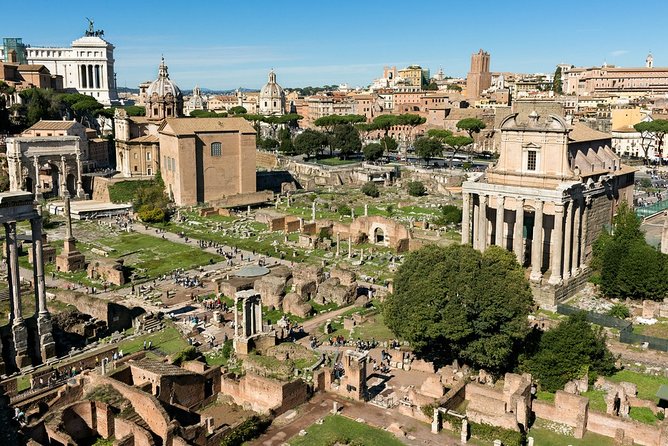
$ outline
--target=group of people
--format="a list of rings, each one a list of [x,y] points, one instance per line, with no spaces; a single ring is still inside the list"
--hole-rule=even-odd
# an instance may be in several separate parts
[[[186,288],[197,288],[203,286],[202,281],[198,277],[192,276],[186,273],[184,269],[181,268],[174,271],[171,276],[175,284],[180,285]]]

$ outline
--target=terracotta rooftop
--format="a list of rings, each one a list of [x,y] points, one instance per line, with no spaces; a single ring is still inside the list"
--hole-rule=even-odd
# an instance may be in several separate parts
[[[135,367],[153,373],[166,376],[192,375],[192,372],[181,368],[172,364],[165,363],[151,359],[144,358],[138,361],[132,361],[130,364]]]
[[[194,118],[168,118],[159,128],[160,133],[179,135],[184,135],[205,132],[228,132],[255,133],[255,129],[246,119],[238,117],[218,118],[219,117],[207,118]]]
[[[138,143],[147,142],[151,143],[155,142],[159,142],[159,139],[157,135],[145,135],[135,138],[131,139],[131,142],[140,142]]]
[[[55,120],[41,120],[35,124],[27,130],[67,130],[79,124],[77,121]]]
[[[574,123],[572,126],[572,130],[569,134],[569,140],[577,142],[591,141],[607,139],[611,138],[610,134],[598,131],[591,128],[581,123]]]

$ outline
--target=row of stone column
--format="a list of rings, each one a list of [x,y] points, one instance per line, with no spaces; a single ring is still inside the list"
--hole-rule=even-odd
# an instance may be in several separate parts
[[[550,275],[549,283],[558,284],[571,277],[577,275],[584,262],[588,216],[587,205],[582,197],[563,203],[553,203],[554,211],[554,227],[551,233],[549,265]],[[492,243],[505,248],[506,240],[512,238],[512,249],[521,265],[525,263],[524,255],[525,245],[523,234],[524,230],[524,217],[526,200],[522,198],[515,198],[515,222],[512,233],[508,223],[508,234],[505,233],[506,196],[496,196],[496,218],[494,222],[495,227],[493,241],[491,235],[491,223],[487,217],[489,197],[483,194],[478,195],[478,206],[472,205],[471,195],[466,193],[463,197],[462,230],[462,243],[467,244],[472,243],[474,248],[483,251]],[[539,282],[543,276],[542,272],[545,229],[544,224],[544,200],[531,200],[534,211],[533,235],[530,262],[532,270],[530,279]],[[473,207],[473,216],[471,219],[471,207]]]
[[[100,89],[104,83],[103,76],[103,66],[98,64],[81,64],[80,67],[80,84],[81,88],[87,88],[91,89],[93,88]]]
[[[6,242],[6,251],[11,311],[11,326],[13,341],[15,362],[18,368],[23,368],[31,364],[28,352],[28,335],[22,312],[20,273],[18,259],[18,239],[16,225],[16,221],[4,223]],[[42,218],[39,216],[30,220],[32,236],[34,288],[36,304],[38,337],[38,345],[43,361],[55,356],[55,345],[52,334],[52,327],[46,301],[44,271],[42,229]],[[4,369],[4,364],[2,360],[2,343],[0,343],[0,369]]]

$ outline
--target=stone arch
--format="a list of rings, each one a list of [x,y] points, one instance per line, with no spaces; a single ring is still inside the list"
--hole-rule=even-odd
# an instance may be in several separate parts
[[[51,184],[50,185],[50,195],[56,197],[60,195],[60,182],[61,178],[60,177],[61,173],[56,163],[48,162],[45,167],[46,167],[47,176],[49,176]]]
[[[25,190],[29,192],[34,193],[36,192],[34,188],[34,182],[32,178],[33,177],[27,176],[25,179]]]
[[[382,227],[379,226],[374,229],[373,234],[373,239],[374,243],[379,244],[384,244],[385,242],[385,233]]]
[[[70,196],[76,196],[76,179],[74,175],[70,173],[66,177],[66,186],[68,193],[69,191]]]

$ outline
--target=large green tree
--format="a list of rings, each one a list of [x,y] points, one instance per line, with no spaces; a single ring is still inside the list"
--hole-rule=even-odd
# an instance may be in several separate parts
[[[664,278],[668,270],[668,257],[647,243],[640,227],[641,221],[624,201],[620,206],[614,219],[612,233],[604,231],[595,242],[593,252],[595,256],[591,265],[600,275],[600,285],[602,293],[608,297],[662,300],[668,294],[668,283]]]
[[[482,129],[486,128],[486,124],[481,120],[477,118],[465,118],[457,122],[456,126],[458,129],[466,131],[469,137],[472,138],[474,134],[479,133]]]
[[[453,245],[446,247],[430,245],[409,254],[395,275],[395,292],[387,298],[384,307],[385,320],[389,328],[399,337],[409,341],[417,354],[434,360],[445,361],[457,358],[476,367],[482,367],[496,374],[513,369],[517,355],[528,332],[527,316],[533,304],[532,295],[524,271],[513,254],[499,247],[493,246],[482,253],[466,245]]]
[[[442,154],[443,148],[441,143],[438,139],[430,137],[421,137],[416,139],[414,143],[414,147],[416,155],[427,163],[429,162],[429,160],[441,154]]]
[[[561,67],[558,66],[555,71],[553,79],[553,82],[552,89],[555,94],[561,94],[563,93],[562,82],[562,71]]]
[[[351,123],[346,123],[335,126],[333,130],[330,145],[333,149],[339,151],[339,158],[346,160],[352,154],[360,152],[362,148],[362,143],[357,129]]]
[[[382,145],[378,143],[371,143],[364,146],[363,150],[364,159],[368,161],[376,161],[382,157],[384,150]]]
[[[572,315],[566,320],[561,322],[557,327],[542,334],[538,343],[537,351],[522,362],[521,369],[531,373],[538,381],[542,389],[551,392],[561,389],[568,381],[582,377],[585,373],[589,373],[589,378],[593,380],[596,374],[608,375],[615,371],[615,359],[606,346],[605,335],[601,327],[595,328],[587,321],[586,314],[583,312]]]
[[[321,132],[307,128],[305,131],[295,137],[294,144],[297,153],[302,154],[309,158],[322,152],[328,141],[327,136]]]
[[[466,147],[473,143],[473,138],[465,136],[452,135],[445,138],[444,142],[446,146],[450,148],[449,168],[452,168],[453,161],[456,154],[461,151]]]
[[[668,120],[656,119],[656,120],[645,122],[641,122],[634,125],[635,130],[641,133],[641,146],[645,154],[645,158],[647,161],[649,150],[656,143],[657,151],[657,156],[662,160],[662,154],[664,138],[668,132]]]

